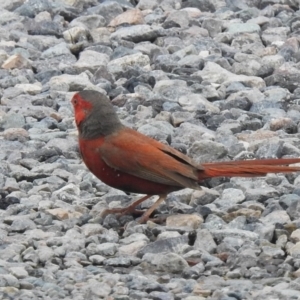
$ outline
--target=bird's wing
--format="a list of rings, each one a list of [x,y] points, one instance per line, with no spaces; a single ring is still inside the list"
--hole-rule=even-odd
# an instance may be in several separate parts
[[[102,159],[111,167],[135,176],[155,182],[169,185],[199,189],[198,180],[198,171],[203,168],[192,161],[189,157],[170,147],[128,128],[124,128],[120,131],[105,138],[104,142],[99,149]]]

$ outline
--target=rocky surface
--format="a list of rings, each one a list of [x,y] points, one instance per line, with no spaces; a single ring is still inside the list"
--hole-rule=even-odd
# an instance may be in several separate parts
[[[180,150],[199,162],[236,159],[300,157],[300,98],[299,37],[300,21],[299,0],[185,0],[103,0],[1,0],[0,5],[0,238],[0,299],[32,299],[181,300],[300,299],[300,174],[269,175],[264,178],[213,179],[203,183],[207,187],[200,191],[186,189],[169,195],[167,200],[156,211],[157,216],[170,216],[160,225],[149,222],[140,226],[132,216],[100,216],[104,208],[123,207],[139,195],[129,196],[100,182],[84,166],[78,152],[76,132],[70,100],[74,92],[84,89],[95,89],[109,96],[124,124]],[[141,205],[144,210],[154,202],[154,197]]]

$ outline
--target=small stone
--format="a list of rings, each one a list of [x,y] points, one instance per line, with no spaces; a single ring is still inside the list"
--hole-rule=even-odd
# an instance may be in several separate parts
[[[226,214],[222,217],[225,222],[230,222],[240,216],[244,216],[250,218],[248,217],[259,219],[260,215],[261,217],[261,213],[260,211],[246,208],[242,208],[237,210],[233,212],[231,212]]]
[[[71,25],[69,26],[82,28],[82,25],[86,26],[89,30],[104,26],[106,25],[106,21],[104,17],[100,15],[94,14],[90,14],[92,15],[82,16],[81,16],[75,19],[74,18],[70,24]]]
[[[200,141],[196,141],[189,150],[189,156],[199,163],[206,162],[216,161],[227,155],[227,151],[224,145],[223,144],[208,140],[204,140]]]
[[[262,62],[263,65],[267,65],[275,69],[277,69],[284,63],[284,59],[281,55],[277,54],[273,55],[268,55],[263,57],[261,62]]]
[[[33,238],[37,240],[42,240],[47,239],[54,236],[54,233],[52,232],[45,232],[40,229],[31,229],[33,230],[28,230],[24,233],[27,237],[29,239],[33,239]]]
[[[231,237],[249,240],[252,241],[254,241],[258,239],[258,234],[255,233],[250,231],[237,229],[228,229],[224,228],[226,229],[212,230],[211,229],[211,234],[216,241],[221,241],[226,237]]]
[[[187,95],[181,96],[178,101],[179,104],[186,110],[190,112],[193,112],[198,109],[203,107],[206,110],[211,113],[219,113],[219,108],[217,107],[202,96],[203,95],[197,94],[189,94]]]
[[[111,287],[106,283],[102,282],[101,285],[100,285],[98,280],[92,279],[91,279],[88,284],[91,295],[92,298],[96,297],[98,299],[104,298],[108,297],[111,292]]]
[[[140,53],[136,53],[112,60],[107,65],[108,71],[116,75],[120,74],[121,72],[125,71],[130,67],[137,66],[135,67],[140,67],[142,68],[150,65],[150,61],[149,57]]]
[[[75,75],[65,74],[57,76],[54,76],[50,79],[49,84],[51,90],[54,91],[63,91],[65,92],[77,90],[82,90],[86,88],[91,89],[95,89],[95,86],[90,82],[89,77],[85,74],[87,73],[82,73],[79,75]]]
[[[137,7],[141,10],[153,10],[158,7],[158,3],[154,0],[140,0],[137,5]]]
[[[25,129],[21,128],[7,128],[3,133],[3,135],[6,140],[13,141],[17,141],[24,142],[28,140],[29,139],[29,135],[27,131]]]
[[[187,12],[182,10],[178,11],[174,10],[176,11],[172,11],[168,16],[163,25],[164,28],[170,28],[174,27],[187,28],[189,24],[189,16]]]
[[[18,69],[27,68],[31,68],[31,65],[29,61],[21,55],[19,54],[15,55],[13,55],[8,58],[2,65],[1,67],[4,69],[13,69],[17,68]]]
[[[87,248],[87,253],[89,256],[97,254],[105,256],[112,256],[117,252],[118,248],[116,243],[104,243],[102,244],[97,245],[93,244],[89,244]]]
[[[81,227],[81,232],[85,235],[83,236],[87,237],[103,233],[105,231],[104,227],[99,224],[86,224]]]
[[[133,242],[144,241],[149,242],[149,239],[145,234],[141,233],[133,233],[127,237],[121,239],[120,242],[120,243],[125,244],[127,245],[132,243]]]
[[[64,220],[69,219],[69,214],[68,210],[67,210],[60,208],[56,208],[52,209],[49,209],[45,211],[59,220]]]
[[[116,27],[124,23],[129,24],[135,25],[144,23],[144,20],[142,12],[138,9],[130,9],[132,10],[128,10],[114,18],[115,19],[112,19],[108,26]]]
[[[292,273],[295,278],[299,278],[300,276],[300,267],[299,269]]]
[[[164,96],[167,99],[172,102],[177,102],[180,97],[185,95],[189,93],[189,91],[187,88],[187,84],[185,81],[176,79],[177,80],[161,80],[157,81],[153,89],[153,91]]]
[[[74,65],[78,70],[82,72],[86,70],[88,70],[92,72],[95,72],[99,67],[106,66],[109,61],[109,58],[107,54],[105,54],[90,50],[86,50],[82,52],[81,52],[78,60]]]
[[[260,89],[265,87],[265,82],[262,78],[255,76],[237,75],[228,71],[217,64],[213,62],[207,62],[207,63],[203,69],[203,70],[197,72],[196,75],[200,75],[203,79],[209,81],[207,82],[222,84],[222,83],[228,85],[233,82],[237,82],[237,81],[242,83],[246,86],[255,87]]]
[[[126,257],[118,257],[114,258],[110,258],[104,261],[104,265],[116,267],[129,267],[131,266],[131,262],[130,258]]]
[[[218,192],[212,189],[210,189],[202,188],[201,190],[197,190],[193,192],[191,200],[190,205],[204,205],[209,204],[215,201],[220,195]]]
[[[3,189],[9,192],[16,191],[20,190],[19,186],[15,179],[13,178],[7,178],[4,186]]]
[[[276,131],[282,129],[286,131],[287,129],[288,131],[293,130],[289,133],[294,133],[297,127],[295,123],[289,118],[282,118],[278,119],[275,119],[271,120],[270,125],[270,130]]]
[[[222,27],[223,23],[222,20],[219,20],[215,18],[206,18],[203,20],[202,27],[208,30],[210,37],[215,37],[218,33],[222,32]]]
[[[67,55],[71,56],[72,55],[70,50],[67,46],[65,42],[64,42],[53,46],[45,50],[42,54],[42,58],[46,59],[50,59],[54,57],[58,57],[63,55]]]
[[[120,246],[118,249],[119,254],[124,256],[128,255],[129,256],[133,256],[137,255],[138,252],[147,245],[147,242],[142,240],[143,241],[136,241],[126,245]]]
[[[98,255],[91,255],[89,258],[89,259],[93,265],[102,265],[103,263],[106,259],[104,256]]]
[[[23,232],[29,229],[35,229],[36,227],[35,223],[31,220],[27,218],[23,217],[25,218],[19,218],[14,220],[11,225],[11,230],[17,232]]]
[[[221,229],[226,227],[227,223],[221,218],[216,215],[212,214],[209,214],[206,219],[204,224],[205,228],[210,230],[213,229]]]
[[[78,186],[72,183],[66,185],[60,189],[52,193],[52,199],[59,199],[63,200],[67,202],[68,200],[72,201],[73,200],[78,198],[76,197],[80,195],[80,190]],[[52,166],[53,168],[53,163]]]
[[[287,36],[290,32],[290,28],[285,26],[273,28],[272,26],[263,31],[262,36],[262,40],[266,45],[270,45],[274,42],[284,42],[287,38]]]
[[[223,208],[227,208],[235,205],[244,201],[245,200],[245,196],[243,192],[241,190],[232,188],[230,188],[224,190],[219,199],[217,199],[214,203]]]
[[[171,121],[174,127],[177,127],[182,123],[192,118],[193,117],[191,113],[192,112],[179,111],[181,112],[175,112],[171,114]]]
[[[108,24],[113,18],[114,18],[118,15],[120,15],[123,11],[121,5],[117,2],[104,2],[96,6],[89,7],[87,10],[89,13],[102,15],[106,20]],[[127,2],[126,0],[125,4]]]
[[[201,230],[197,230],[197,235],[196,240],[194,246],[195,249],[198,249],[206,251],[210,253],[214,253],[216,249],[217,246],[210,232],[206,229],[199,229]]]
[[[158,26],[140,25],[135,25],[135,26],[119,28],[117,31],[112,34],[111,35],[111,39],[117,39],[115,40],[122,39],[130,41],[131,41],[136,43],[144,41],[150,41],[164,34],[163,33],[162,27]]]
[[[169,293],[157,291],[154,291],[152,292],[148,295],[154,298],[152,299],[163,300],[174,300],[174,298],[173,293]]]
[[[3,50],[0,50],[0,65],[4,65],[2,64],[7,60],[8,56],[7,52]]]
[[[18,279],[14,276],[10,274],[0,274],[0,286],[3,287],[10,287],[19,288],[19,283]]]
[[[208,297],[212,294],[212,290],[208,289],[203,289],[202,285],[201,284],[197,284],[197,286],[196,284],[193,290],[193,293],[199,297],[202,298],[202,296],[206,299]]]
[[[260,33],[261,31],[261,30],[260,26],[254,23],[233,23],[229,25],[227,29],[228,33],[233,34],[235,34],[240,33],[238,34],[245,33],[255,33],[253,32]]]
[[[25,120],[24,116],[18,113],[12,113],[4,116],[2,120],[0,121],[0,125],[3,129],[16,128],[22,128],[25,124]]]
[[[297,242],[296,244],[291,247],[288,251],[288,252],[293,258],[298,259],[300,258],[300,242]]]
[[[268,216],[263,217],[259,220],[262,220],[260,221],[266,224],[277,224],[275,223],[285,224],[291,222],[291,220],[289,216],[286,211],[280,210],[276,210],[267,215]]]
[[[40,93],[42,89],[42,84],[41,84],[38,82],[34,84],[17,84],[15,87],[31,95],[35,95]]]
[[[258,234],[261,239],[264,239],[271,242],[273,239],[274,235],[275,225],[273,224],[265,224],[257,223],[254,232]]]
[[[41,263],[45,263],[49,261],[53,258],[55,254],[53,250],[49,247],[45,246],[43,246],[37,249],[37,253],[39,260]]]
[[[11,267],[10,270],[11,274],[17,278],[20,279],[28,277],[28,273],[25,268],[21,267]]]
[[[46,21],[50,21],[52,20],[51,18],[51,14],[49,12],[45,11],[38,13],[35,17],[35,21],[38,22]]]
[[[285,254],[285,253],[282,249],[272,246],[263,246],[262,249],[264,254],[268,256],[270,256],[274,258],[283,258]]]
[[[230,271],[226,274],[227,278],[232,279],[237,279],[242,277],[241,270],[237,269]]]
[[[205,300],[206,298],[207,297],[197,296],[188,296],[184,299],[187,300]],[[210,291],[210,293],[209,296],[211,293]]]
[[[198,215],[190,215],[187,214],[183,215],[175,215],[169,216],[166,220],[166,226],[169,227],[186,227],[192,229],[196,229],[200,227],[200,225],[204,222],[203,217],[202,217]]]
[[[90,39],[91,35],[88,29],[83,27],[84,26],[75,26],[63,32],[63,36],[66,42],[71,43],[75,42],[74,41],[78,42],[79,41],[87,41]]]
[[[156,266],[158,270],[173,273],[181,273],[184,268],[188,267],[188,263],[179,255],[175,253],[164,253],[152,254],[148,253],[143,256],[143,259],[151,264]]]
[[[188,237],[184,235],[182,236],[169,238],[165,239],[161,239],[154,242],[148,244],[140,250],[137,254],[140,258],[141,257],[145,254],[149,253],[154,254],[166,252],[180,252],[188,243]]]
[[[300,242],[300,229],[295,229],[297,230],[293,231],[290,237],[290,240],[295,243],[296,243]]]
[[[178,232],[174,231],[175,232],[169,231],[164,231],[166,232],[162,232],[157,236],[157,240],[164,239],[179,237],[182,235]]]
[[[283,234],[281,235],[280,235],[276,241],[276,246],[281,247],[279,248],[284,249],[286,245],[288,240],[287,235]]]

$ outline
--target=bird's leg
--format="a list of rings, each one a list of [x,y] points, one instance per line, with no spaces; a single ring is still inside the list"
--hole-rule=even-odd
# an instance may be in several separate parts
[[[147,195],[137,200],[131,204],[124,208],[117,208],[109,209],[105,210],[105,214],[112,214],[117,213],[123,215],[128,214],[133,212],[142,214],[144,212],[140,211],[136,211],[135,208],[138,205],[146,200],[152,196],[153,195]]]
[[[122,215],[127,214],[133,212],[134,212],[135,207],[145,201],[153,195],[147,195],[137,200],[128,206],[124,208],[124,212],[122,212]]]
[[[145,212],[141,218],[140,217],[139,223],[145,223],[149,218],[149,217],[156,208],[166,199],[167,195],[165,194],[161,195],[160,195],[158,200]]]

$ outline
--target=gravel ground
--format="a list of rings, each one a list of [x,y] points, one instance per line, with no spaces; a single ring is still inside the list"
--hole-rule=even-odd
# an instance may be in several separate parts
[[[104,185],[86,169],[78,154],[77,137],[70,100],[75,90],[94,89],[109,95],[123,123],[188,154],[198,162],[238,159],[300,157],[300,56],[299,51],[300,13],[298,0],[103,0],[0,0],[0,7],[0,242],[0,299],[28,299],[184,300],[300,299],[300,174],[269,175],[264,178],[215,179],[204,182],[205,188],[199,192],[188,189],[170,194],[156,212],[157,216],[169,215],[164,224],[137,224],[133,216],[100,216],[103,209],[125,206],[139,195],[129,195]],[[152,205],[155,197],[142,204],[143,209]]]

